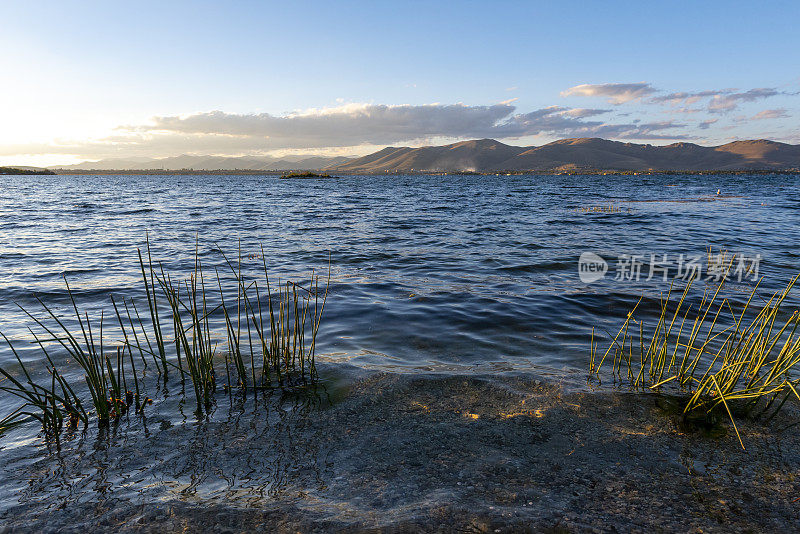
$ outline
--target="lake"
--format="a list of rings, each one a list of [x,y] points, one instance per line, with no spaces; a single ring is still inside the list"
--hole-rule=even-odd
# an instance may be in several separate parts
[[[719,261],[732,261],[725,295],[733,304],[746,302],[757,280],[763,278],[756,299],[767,299],[800,271],[797,231],[800,226],[800,189],[794,175],[679,175],[351,176],[334,179],[282,179],[276,176],[0,176],[0,328],[31,368],[43,373],[45,361],[28,328],[35,325],[17,305],[41,317],[38,299],[66,317],[65,324],[76,329],[64,283],[66,276],[80,309],[96,319],[113,313],[110,297],[134,299],[146,310],[137,253],[149,237],[153,259],[178,278],[192,271],[197,253],[207,271],[227,269],[222,250],[246,272],[259,273],[265,262],[273,279],[307,281],[312,270],[326,278],[330,267],[329,293],[316,350],[322,378],[331,377],[332,388],[346,388],[353,380],[380,372],[414,378],[425,376],[535,377],[546,380],[570,380],[579,390],[589,362],[589,339],[614,333],[641,297],[644,316],[657,318],[660,300],[674,283],[682,289],[688,266],[700,267],[702,276],[693,286],[693,299],[716,287]],[[34,486],[44,494],[96,499],[98,488],[65,486],[65,478],[48,479],[57,462],[32,421],[8,433],[0,457],[18,470],[0,486],[0,509],[37,498],[18,493]],[[151,417],[162,430],[197,423],[171,387],[152,395]],[[155,480],[180,480],[148,471],[137,479],[126,463],[127,490],[136,493]],[[11,350],[0,346],[0,366],[20,372]],[[1,417],[18,401],[0,391]],[[79,475],[67,469],[69,480],[98,480],[96,470]],[[219,420],[248,412],[220,407]],[[78,369],[61,371],[76,384],[83,378]],[[69,447],[95,447],[94,437]],[[581,257],[595,265],[579,270]],[[791,295],[788,308],[795,309],[800,301]],[[108,345],[119,341],[109,330]],[[115,448],[113,436],[103,450]],[[282,444],[280,434],[269,438]]]

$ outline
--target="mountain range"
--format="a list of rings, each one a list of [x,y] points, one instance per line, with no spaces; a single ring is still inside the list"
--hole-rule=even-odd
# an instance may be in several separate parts
[[[291,156],[280,158],[266,156],[258,157],[229,157],[183,155],[179,156],[157,159],[153,158],[109,159],[83,162],[78,164],[48,167],[54,170],[78,171],[83,170],[123,170],[127,171],[138,170],[209,170],[219,170],[232,171],[236,170],[257,171],[316,170],[344,163],[350,159],[345,157],[325,157]]]
[[[684,142],[661,146],[619,142],[596,138],[576,138],[560,140],[538,147],[510,146],[491,139],[466,141],[443,146],[430,146],[418,148],[402,147],[389,147],[369,155],[332,166],[328,170],[347,173],[466,171],[485,172],[512,171],[569,171],[592,170],[627,171],[667,171],[671,170],[694,171],[777,170],[800,169],[800,146],[765,140],[738,141],[719,146],[704,146]]]
[[[166,158],[110,159],[49,168],[58,171],[107,170],[144,171],[150,170],[245,171],[325,170],[329,172],[362,174],[394,172],[501,172],[542,171],[546,172],[615,171],[725,171],[748,170],[800,170],[800,146],[766,140],[737,141],[718,146],[704,146],[683,142],[662,146],[621,142],[595,138],[574,138],[556,141],[545,145],[528,147],[508,145],[492,139],[471,140],[442,146],[408,147],[388,147],[366,156],[356,158],[313,156],[263,157],[230,157],[185,155]]]

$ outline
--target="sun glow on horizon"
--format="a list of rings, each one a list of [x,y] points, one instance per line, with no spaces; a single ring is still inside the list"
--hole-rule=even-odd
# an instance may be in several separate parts
[[[360,156],[387,146],[422,146],[489,137],[511,145],[536,146],[561,138],[592,137],[658,145],[681,141],[713,146],[738,139],[767,139],[800,143],[800,80],[784,50],[795,49],[794,9],[765,6],[746,12],[753,24],[772,28],[747,41],[729,30],[746,10],[712,2],[694,6],[693,23],[665,4],[638,11],[583,6],[577,11],[557,5],[511,4],[492,10],[460,5],[457,12],[440,5],[429,10],[424,25],[414,19],[414,6],[373,6],[367,11],[316,4],[317,16],[308,18],[309,6],[250,4],[246,6],[143,3],[103,7],[69,3],[7,4],[1,5],[0,70],[6,77],[0,87],[0,163],[43,166],[107,159],[158,158],[188,155],[229,156],[333,155]],[[619,36],[645,24],[655,38],[634,46]],[[537,24],[537,39],[529,39],[532,21],[568,19],[575,29],[565,42],[560,24]],[[281,21],[264,31],[264,20]],[[704,21],[700,40],[696,21]]]

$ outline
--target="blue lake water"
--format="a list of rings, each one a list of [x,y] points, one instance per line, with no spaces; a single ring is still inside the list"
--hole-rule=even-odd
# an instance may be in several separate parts
[[[693,299],[716,287],[713,257],[734,258],[733,270],[723,295],[735,305],[745,303],[756,280],[764,278],[753,301],[763,303],[800,271],[800,192],[797,175],[696,176],[363,176],[318,180],[295,180],[250,176],[0,176],[0,325],[32,372],[46,378],[44,358],[28,328],[41,332],[19,306],[42,318],[38,297],[77,332],[64,281],[68,280],[79,308],[96,321],[105,314],[105,345],[111,348],[122,341],[113,328],[111,297],[134,299],[143,312],[147,307],[137,253],[149,235],[153,259],[177,280],[188,276],[199,256],[207,273],[228,269],[220,249],[248,276],[260,275],[265,260],[272,278],[307,283],[311,271],[330,277],[329,297],[316,345],[321,375],[334,388],[373,371],[440,375],[585,377],[593,327],[598,338],[616,330],[641,297],[641,316],[657,321],[661,299],[689,261],[702,267],[702,278],[693,284]],[[155,401],[143,417],[130,415],[105,434],[92,427],[57,443],[44,438],[36,421],[9,430],[0,444],[0,456],[7,476],[0,480],[0,514],[52,513],[42,521],[58,520],[63,506],[74,519],[116,507],[217,498],[228,505],[240,497],[252,504],[287,487],[331,497],[325,487],[363,472],[359,458],[332,464],[313,446],[320,438],[307,428],[309,405],[287,407],[284,399],[262,399],[247,407],[220,400],[210,423],[198,424],[174,376],[168,387],[156,386],[152,369],[148,393]],[[608,273],[588,283],[579,276],[579,258],[588,252],[608,262]],[[20,369],[7,345],[0,345],[0,366],[19,375]],[[82,372],[65,361],[61,372],[82,393]],[[224,453],[231,443],[241,447],[251,440],[260,444],[259,453]],[[0,392],[1,418],[20,403],[5,392]],[[65,356],[51,342],[52,357],[60,364]],[[788,313],[800,306],[797,296],[789,296]],[[334,479],[325,469],[352,474]],[[308,467],[325,464],[321,475]]]
[[[347,176],[333,180],[288,180],[273,176],[94,176],[0,177],[0,327],[32,361],[39,357],[27,330],[31,322],[16,305],[39,310],[34,294],[56,309],[68,312],[63,276],[67,278],[82,309],[111,314],[110,295],[143,298],[137,252],[149,234],[154,257],[175,273],[192,269],[196,246],[208,269],[225,267],[217,245],[233,259],[241,252],[244,271],[262,269],[262,246],[269,270],[276,277],[303,280],[312,269],[324,273],[331,264],[330,296],[319,338],[318,354],[361,367],[404,371],[549,368],[585,369],[590,328],[611,330],[644,293],[647,302],[669,287],[660,275],[647,280],[651,253],[671,263],[670,279],[681,255],[707,257],[708,249],[757,258],[764,294],[781,286],[800,270],[797,232],[800,227],[800,192],[795,175],[751,176]],[[579,280],[578,257],[588,250],[608,260],[611,271],[601,280],[587,285]],[[622,255],[640,255],[643,266],[639,280],[615,280],[625,269],[616,263]],[[746,297],[747,282],[733,281],[730,298]],[[0,363],[9,363],[10,350],[0,347]]]

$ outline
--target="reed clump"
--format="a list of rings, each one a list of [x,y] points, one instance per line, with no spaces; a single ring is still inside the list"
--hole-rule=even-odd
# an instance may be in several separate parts
[[[138,251],[143,290],[139,306],[133,298],[111,299],[113,314],[100,313],[99,321],[80,311],[66,278],[65,284],[73,314],[71,318],[62,317],[37,296],[45,316],[41,318],[21,307],[37,328],[28,329],[44,360],[46,377],[36,376],[24,363],[14,343],[0,332],[15,357],[19,369],[0,368],[0,390],[19,398],[22,403],[0,419],[0,432],[31,418],[40,421],[45,432],[57,436],[64,427],[73,429],[95,418],[102,427],[130,412],[141,413],[146,405],[153,403],[144,390],[145,371],[151,366],[165,383],[170,373],[176,373],[182,383],[191,383],[198,416],[211,411],[217,391],[255,392],[268,389],[295,390],[313,386],[318,378],[315,361],[316,340],[327,298],[330,279],[330,263],[324,288],[320,288],[320,276],[312,274],[306,286],[287,281],[271,285],[262,248],[261,253],[263,277],[243,275],[241,249],[236,263],[223,254],[223,272],[215,268],[212,277],[205,272],[196,245],[194,267],[187,279],[175,279],[152,256],[148,239],[145,253]],[[78,388],[63,375],[68,362],[76,363],[84,375],[85,388]],[[117,337],[110,350],[105,341],[110,337]],[[219,388],[223,366],[226,380]],[[138,310],[146,304],[144,317]]]
[[[680,411],[686,423],[713,424],[723,416],[730,420],[743,448],[743,443],[733,416],[746,416],[772,420],[790,398],[800,399],[800,334],[797,330],[800,319],[798,311],[790,313],[785,310],[785,301],[798,280],[799,275],[791,279],[783,290],[775,292],[762,306],[753,306],[761,280],[756,284],[745,304],[738,307],[728,299],[719,297],[725,280],[712,290],[704,291],[700,303],[695,306],[687,303],[692,281],[687,282],[680,298],[674,303],[671,298],[673,287],[660,302],[660,316],[654,329],[647,328],[635,315],[641,299],[625,320],[605,351],[600,353],[592,331],[589,372],[599,379],[602,367],[607,365],[615,379],[627,383],[631,387],[668,394],[679,400]]]

